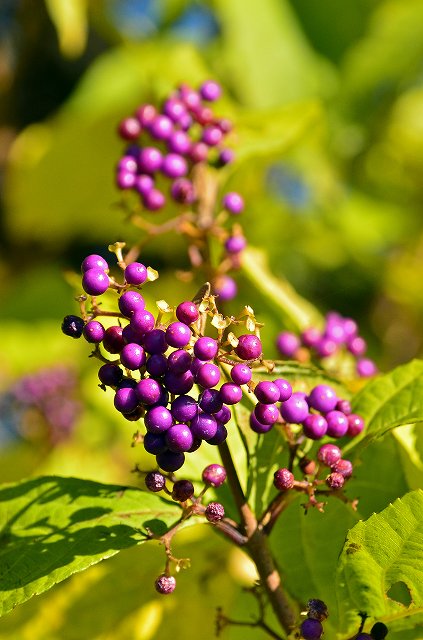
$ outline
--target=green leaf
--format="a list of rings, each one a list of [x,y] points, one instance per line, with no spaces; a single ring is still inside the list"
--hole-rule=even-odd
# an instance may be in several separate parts
[[[320,326],[323,322],[321,315],[315,307],[297,293],[289,282],[280,277],[276,278],[271,272],[264,254],[261,250],[249,247],[244,250],[243,272],[249,280],[272,305],[275,313],[279,314],[288,327],[300,331],[313,325]]]
[[[374,440],[382,436],[393,428],[423,420],[423,360],[414,360],[409,363],[398,367],[391,372],[371,380],[355,397],[352,402],[352,410],[364,418],[366,426],[365,431],[360,439],[356,439],[344,448],[344,453],[353,450],[357,452]]]
[[[399,499],[378,514],[372,515],[367,521],[356,524],[348,533],[339,561],[336,576],[336,587],[339,604],[339,617],[346,632],[352,629],[357,620],[356,611],[366,612],[371,618],[381,620],[390,627],[411,628],[423,619],[423,491],[416,490]]]
[[[0,614],[4,614],[33,596],[49,589],[55,584],[84,569],[127,548],[147,541],[147,529],[158,535],[162,534],[178,521],[181,513],[179,506],[150,493],[138,489],[70,478],[47,476],[5,486],[0,491],[0,528],[1,532],[0,563]]]

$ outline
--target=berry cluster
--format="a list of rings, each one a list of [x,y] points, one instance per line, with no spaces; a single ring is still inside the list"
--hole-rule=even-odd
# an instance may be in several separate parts
[[[365,426],[362,417],[352,413],[349,402],[337,396],[336,392],[329,385],[321,384],[314,387],[308,395],[302,392],[294,392],[287,381],[279,379],[272,382],[259,382],[254,392],[259,401],[250,417],[250,424],[253,430],[259,433],[265,433],[271,429],[275,423],[279,423],[295,456],[291,461],[291,468],[297,456],[299,468],[305,476],[314,477],[313,484],[305,486],[304,481],[296,481],[292,469],[280,468],[274,473],[274,485],[280,492],[293,489],[310,492],[311,486],[316,488],[323,482],[318,476],[321,469],[325,467],[331,469],[325,480],[328,488],[335,491],[342,488],[346,481],[353,474],[353,467],[350,461],[342,458],[341,448],[330,442],[321,445],[317,452],[316,461],[310,459],[301,453],[300,447],[306,439],[316,441],[326,437],[338,439],[345,436],[354,437],[360,434]],[[279,395],[280,407],[276,406],[277,390],[284,393]]]
[[[231,416],[230,406],[241,401],[246,377],[251,378],[251,369],[248,365],[261,358],[262,350],[261,342],[257,335],[249,333],[238,336],[225,333],[229,323],[217,312],[213,296],[207,294],[196,304],[187,300],[176,306],[175,317],[163,322],[163,315],[174,311],[161,300],[157,318],[145,308],[145,300],[136,288],[148,280],[151,271],[140,263],[125,264],[121,254],[119,261],[124,277],[122,285],[107,275],[109,269],[106,261],[98,255],[89,255],[82,263],[82,287],[93,298],[88,312],[83,304],[83,316],[66,316],[62,325],[63,333],[76,338],[83,335],[88,342],[95,345],[94,354],[103,361],[98,373],[101,384],[115,389],[114,407],[129,420],[144,419],[146,431],[143,441],[145,451],[155,455],[158,467],[172,473],[183,466],[186,454],[197,450],[203,441],[215,446],[223,443],[227,436],[227,424]],[[103,312],[96,299],[103,291],[104,277],[110,287],[119,290],[118,312]],[[231,381],[221,382],[221,369],[218,364],[223,361],[232,361]],[[243,320],[229,319],[230,323],[256,325],[248,307]],[[118,318],[119,322],[107,327],[96,318],[101,315]],[[210,317],[215,337],[205,335],[207,321]],[[195,386],[197,391],[189,395]],[[110,359],[115,354],[119,359]],[[86,295],[81,298],[86,303]]]
[[[190,175],[192,168],[200,163],[211,163],[218,166],[229,164],[233,159],[233,152],[224,146],[224,138],[232,129],[231,121],[216,116],[209,105],[220,98],[221,88],[217,82],[209,80],[203,83],[198,92],[187,85],[182,85],[164,101],[160,110],[150,104],[143,104],[136,110],[134,115],[124,119],[120,124],[119,131],[121,138],[131,143],[120,159],[117,168],[116,182],[119,189],[136,191],[145,209],[149,211],[161,210],[166,202],[165,188],[176,203],[190,205],[197,201],[198,195]],[[232,214],[240,214],[243,208],[242,198],[238,194],[230,193],[224,197],[223,205]],[[166,180],[171,180],[170,187],[166,186]]]
[[[353,319],[343,317],[333,310],[326,315],[323,332],[315,327],[310,327],[302,332],[300,336],[287,331],[281,332],[278,336],[276,342],[277,348],[282,357],[303,360],[306,355],[319,358],[329,358],[345,348],[356,360],[356,371],[359,377],[369,377],[375,375],[377,368],[373,361],[364,357],[367,350],[367,343],[358,333],[357,323]]]
[[[302,623],[300,627],[301,638],[305,640],[319,640],[323,634],[323,627],[322,623],[328,618],[328,610],[326,605],[322,600],[316,599],[310,599],[307,604],[307,618]]]

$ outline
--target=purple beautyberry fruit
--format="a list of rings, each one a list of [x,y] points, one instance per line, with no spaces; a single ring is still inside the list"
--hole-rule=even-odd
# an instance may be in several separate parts
[[[181,322],[173,322],[167,327],[166,332],[166,341],[170,347],[181,348],[187,346],[191,338],[191,331],[189,327],[185,324]]]
[[[217,126],[209,125],[211,126],[206,126],[203,130],[201,138],[202,142],[209,146],[217,146],[221,142],[223,138],[223,134],[221,130]]]
[[[280,415],[278,407],[274,404],[267,404],[257,403],[254,409],[254,414],[258,422],[262,424],[272,425],[279,419]]]
[[[220,85],[216,82],[212,80],[207,80],[201,85],[200,90],[200,94],[202,99],[206,101],[213,102],[219,99],[221,95],[221,89]]]
[[[185,395],[181,395],[174,400],[171,405],[171,412],[174,419],[179,422],[185,422],[190,421],[198,414],[199,410],[198,405],[196,400],[190,396]]]
[[[294,392],[289,399],[281,403],[280,410],[283,419],[287,422],[297,424],[302,423],[306,419],[309,414],[309,405],[301,392]]]
[[[191,148],[189,152],[189,156],[193,163],[197,164],[198,163],[206,161],[208,156],[209,148],[204,142],[199,142],[192,144]]]
[[[177,306],[176,311],[176,316],[180,322],[188,325],[192,324],[198,320],[199,316],[199,312],[196,306],[193,302],[188,301],[184,301]]]
[[[129,290],[124,292],[119,298],[118,303],[119,308],[122,314],[128,318],[129,318],[136,312],[144,310],[145,306],[145,302],[144,299],[140,293],[136,291]]]
[[[143,194],[142,200],[144,205],[147,210],[152,211],[156,211],[162,208],[165,204],[166,200],[164,194],[160,190],[156,189],[152,189],[147,193]]]
[[[143,104],[138,108],[136,112],[136,116],[140,123],[142,127],[147,127],[153,120],[157,116],[157,112],[156,108],[152,105],[148,104]]]
[[[335,409],[338,400],[336,392],[328,385],[321,384],[313,388],[308,397],[308,402],[309,406],[321,412],[326,413]]]
[[[233,366],[231,370],[231,376],[232,380],[235,384],[240,385],[247,384],[252,378],[252,372],[249,366],[242,363],[240,363]]]
[[[358,360],[356,367],[357,373],[360,377],[371,377],[377,374],[377,368],[375,364],[372,360],[365,358]]]
[[[165,471],[172,472],[176,471],[182,467],[185,461],[185,457],[184,453],[180,452],[175,452],[168,450],[156,455],[156,460],[159,467]]]
[[[263,423],[259,421],[253,411],[250,415],[249,421],[251,429],[256,433],[261,434],[267,433],[269,431],[273,428],[274,423],[266,424]],[[267,405],[262,405],[265,406]]]
[[[244,202],[242,198],[239,193],[233,192],[229,192],[224,196],[223,201],[223,207],[228,210],[231,214],[236,215],[240,214],[244,209]]]
[[[309,414],[303,422],[303,431],[305,436],[313,440],[317,440],[325,436],[327,431],[328,425],[326,420],[323,416],[315,414]]]
[[[328,427],[327,430],[327,435],[331,437],[338,438],[343,437],[347,433],[348,427],[348,417],[343,414],[342,412],[333,410],[335,411],[330,411],[325,415]]]
[[[195,191],[193,183],[189,180],[185,178],[179,178],[173,182],[170,192],[173,199],[177,202],[181,204],[191,204],[195,201],[196,197]]]
[[[64,318],[62,322],[61,329],[64,334],[68,336],[76,339],[81,337],[85,324],[84,320],[77,316],[73,315],[69,315]]]
[[[280,333],[277,338],[276,343],[277,348],[281,354],[285,357],[290,358],[294,357],[296,352],[301,345],[299,338],[294,334],[290,332],[285,331]]]
[[[301,337],[302,342],[305,347],[314,348],[317,346],[322,337],[321,333],[316,327],[310,327],[302,332]]]
[[[274,479],[273,484],[278,490],[283,491],[291,489],[294,485],[294,477],[293,473],[286,468],[279,468],[274,474]]]
[[[114,399],[114,405],[117,410],[122,413],[127,414],[131,413],[137,409],[138,405],[138,397],[134,389],[129,387],[124,387],[117,390]]]
[[[146,364],[146,370],[152,377],[156,378],[160,378],[167,370],[167,358],[162,354],[153,354],[147,359]]]
[[[118,130],[120,137],[126,140],[131,141],[137,139],[141,132],[141,127],[140,123],[138,119],[134,117],[128,117],[123,120],[119,125]]]
[[[235,298],[237,294],[238,289],[235,280],[231,277],[227,275],[223,275],[218,278],[214,282],[212,287],[214,295],[218,296],[221,301],[229,301]]]
[[[237,254],[241,252],[245,249],[246,245],[246,240],[243,236],[239,235],[235,235],[227,238],[225,242],[225,248],[228,253],[233,254]]]
[[[190,369],[192,362],[192,358],[190,354],[186,351],[182,349],[178,349],[170,354],[167,361],[169,370],[176,374],[180,374],[184,373]]]
[[[120,357],[121,363],[124,367],[130,370],[134,370],[138,369],[146,363],[146,357],[144,349],[136,343],[129,343],[123,347],[120,353]]]
[[[195,377],[197,384],[206,389],[210,389],[214,387],[219,383],[220,379],[220,369],[216,365],[209,363],[204,363],[199,369]]]
[[[116,184],[118,188],[123,190],[127,189],[131,189],[135,187],[137,182],[137,177],[134,173],[127,171],[122,170],[117,173],[116,178]]]
[[[208,521],[212,523],[215,523],[223,519],[225,515],[225,511],[223,505],[217,502],[212,502],[207,505],[205,512],[205,516]]]
[[[90,269],[99,269],[106,272],[109,270],[109,266],[106,260],[101,256],[97,254],[89,254],[83,261],[81,265],[81,270],[83,274]]]
[[[101,295],[108,289],[110,282],[108,275],[102,270],[97,268],[92,268],[84,272],[82,280],[82,284],[84,291],[90,295],[95,296]]]
[[[153,492],[159,492],[165,487],[166,483],[166,479],[161,473],[157,472],[148,472],[145,478],[145,484],[148,489]]]
[[[98,321],[92,320],[87,323],[84,328],[83,333],[86,340],[90,343],[100,343],[104,339],[105,333],[105,329],[103,325]]]
[[[231,410],[225,405],[223,405],[222,409],[218,412],[215,415],[216,420],[224,424],[226,424],[230,421],[231,417]]]
[[[176,579],[172,576],[167,576],[166,574],[162,574],[156,579],[155,584],[155,588],[157,592],[163,595],[167,595],[172,593],[175,589],[176,585]]]
[[[254,392],[258,401],[264,404],[273,404],[279,401],[280,397],[280,391],[277,385],[272,382],[268,381],[261,381],[255,386]]]
[[[158,148],[154,147],[145,147],[140,150],[138,162],[139,160],[140,173],[153,174],[161,168],[162,160],[162,154]]]
[[[194,487],[192,483],[188,480],[179,480],[174,483],[172,491],[172,496],[173,500],[180,502],[184,502],[189,499],[194,495]]]
[[[194,355],[200,360],[204,361],[213,360],[216,356],[218,352],[218,342],[212,338],[204,336],[199,338],[194,345]]]
[[[143,438],[143,444],[145,451],[151,454],[156,455],[163,452],[167,449],[166,439],[165,434],[161,433],[157,434],[154,434],[148,431]]]
[[[364,355],[367,349],[367,345],[365,340],[361,336],[356,336],[349,340],[347,344],[347,348],[350,352],[350,353],[356,357],[360,357]]]
[[[326,466],[331,467],[339,460],[341,459],[342,455],[341,450],[337,446],[333,444],[327,443],[320,447],[317,453],[317,457],[320,462]]]
[[[221,386],[219,391],[220,397],[224,404],[229,405],[233,405],[238,403],[241,401],[243,393],[241,387],[231,382],[227,382]]]
[[[157,381],[152,378],[144,378],[137,383],[136,389],[140,402],[145,405],[154,405],[159,401],[161,394],[162,387]]]
[[[146,281],[148,276],[147,272],[147,268],[141,263],[137,262],[133,262],[126,267],[124,271],[124,275],[126,283],[136,286],[142,285]]]
[[[186,161],[184,157],[178,154],[174,153],[170,153],[165,155],[162,162],[161,169],[162,173],[166,176],[170,178],[175,179],[180,178],[186,175],[188,171],[188,166]]]
[[[345,482],[345,478],[341,473],[335,472],[333,472],[327,476],[326,480],[326,484],[332,489],[337,490],[343,487],[343,486]]]
[[[280,393],[279,400],[280,401],[282,402],[287,400],[291,397],[293,392],[291,384],[286,380],[284,379],[277,379],[272,382],[278,387]]]
[[[155,323],[155,319],[153,315],[145,309],[134,311],[131,317],[130,321],[130,325],[133,330],[141,335],[153,330]]]
[[[210,464],[203,470],[202,477],[204,483],[210,486],[217,487],[221,486],[225,482],[227,475],[226,471],[224,467],[218,464]]]
[[[153,330],[146,332],[143,338],[143,344],[146,351],[151,354],[163,354],[167,351],[168,345],[166,340],[166,336],[164,331],[160,329],[153,329]]]
[[[256,336],[252,334],[245,334],[238,337],[238,344],[236,348],[235,347],[235,352],[241,360],[256,360],[261,356],[262,352],[262,345],[260,339]]]
[[[312,618],[308,618],[301,623],[300,629],[301,637],[305,640],[320,640],[323,633],[323,627],[320,621],[316,619]]]
[[[168,430],[172,426],[173,422],[173,418],[171,413],[166,407],[162,406],[156,406],[147,411],[144,420],[147,430],[153,433],[160,433]],[[138,394],[134,391],[136,396],[138,402]]]
[[[126,343],[123,336],[123,331],[122,327],[114,325],[106,329],[105,334],[103,341],[103,345],[104,349],[110,353],[115,354],[120,353]]]
[[[340,411],[346,415],[349,416],[351,413],[351,406],[349,400],[339,399],[335,407],[336,410]]]
[[[227,438],[228,434],[227,430],[224,424],[218,421],[217,422],[217,430],[213,438],[210,438],[207,440],[208,444],[215,445],[219,445],[223,443]]]
[[[353,467],[352,463],[348,460],[344,459],[340,459],[332,466],[332,470],[335,472],[339,473],[345,477],[343,478],[350,478],[353,472]]]
[[[192,388],[194,384],[194,376],[190,370],[186,371],[186,372],[179,374],[169,371],[165,373],[163,381],[164,385],[171,394],[182,395],[188,393]]]
[[[316,620],[323,621],[328,618],[328,614],[329,615],[327,606],[322,600],[318,599],[310,599],[307,603],[307,614],[309,618],[318,619]]]
[[[110,363],[106,363],[99,368],[98,375],[101,383],[110,386],[117,386],[121,381],[123,377],[123,372],[119,366]]]
[[[166,432],[166,440],[168,448],[172,451],[177,452],[186,452],[190,450],[194,442],[194,437],[189,427],[185,424],[180,423],[170,427]]]
[[[194,437],[203,439],[208,440],[212,438],[216,435],[217,429],[217,422],[214,416],[210,414],[202,413],[197,415],[192,419],[190,424],[192,433],[193,433]]]
[[[235,157],[234,152],[230,149],[222,149],[219,154],[218,159],[218,165],[221,166],[225,166],[233,162]]]
[[[152,137],[158,140],[167,140],[173,131],[174,127],[172,120],[168,117],[164,115],[159,114],[150,122],[149,126],[149,130]]]

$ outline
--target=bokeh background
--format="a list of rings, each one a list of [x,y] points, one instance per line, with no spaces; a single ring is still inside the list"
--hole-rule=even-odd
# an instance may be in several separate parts
[[[178,83],[186,81],[196,86],[209,77],[222,83],[225,94],[218,109],[237,123],[238,159],[226,175],[225,188],[242,192],[247,204],[242,223],[249,242],[266,250],[273,275],[284,278],[323,312],[333,309],[357,319],[371,354],[383,371],[422,353],[423,277],[423,2],[419,0],[212,0],[208,2],[177,0],[2,0],[0,7],[0,171],[1,186],[0,317],[0,480],[6,482],[41,473],[73,475],[109,482],[137,482],[130,471],[140,455],[129,447],[132,426],[111,410],[109,398],[99,390],[88,346],[60,334],[62,316],[77,312],[73,287],[81,259],[91,251],[107,255],[107,245],[117,240],[133,241],[138,235],[124,223],[113,178],[114,167],[123,147],[116,134],[116,124],[144,101],[161,99]],[[251,609],[251,602],[238,596],[252,578],[248,561],[216,537],[205,536],[200,526],[181,537],[180,555],[191,555],[194,568],[180,576],[180,588],[170,601],[156,598],[151,585],[162,565],[161,549],[127,551],[33,600],[0,621],[0,639],[29,640],[212,638],[214,608],[223,604],[238,618]],[[161,271],[156,295],[172,304],[193,295],[194,283],[175,282],[174,271],[188,267],[183,240],[158,238],[145,249],[144,261]],[[284,327],[280,315],[261,294],[239,276],[239,305],[250,303],[266,326],[265,341],[268,357],[276,357],[274,338]],[[228,629],[227,638],[257,638],[255,630]]]

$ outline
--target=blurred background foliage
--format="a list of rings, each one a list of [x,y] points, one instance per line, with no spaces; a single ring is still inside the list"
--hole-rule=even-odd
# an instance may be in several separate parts
[[[15,480],[34,473],[58,473],[114,482],[135,482],[129,471],[141,454],[127,445],[132,432],[96,386],[96,370],[87,358],[89,346],[66,339],[59,330],[63,315],[78,312],[70,285],[83,257],[90,252],[105,254],[108,243],[118,240],[134,241],[137,233],[125,224],[113,178],[114,167],[121,151],[115,125],[144,101],[160,99],[182,80],[197,85],[206,78],[216,78],[225,87],[220,111],[235,121],[236,163],[221,173],[225,188],[242,192],[247,204],[242,223],[249,243],[266,251],[273,276],[287,279],[322,312],[334,309],[356,318],[382,371],[422,354],[423,279],[423,2],[419,0],[215,0],[1,0],[0,7],[0,167],[1,190],[0,315],[1,344],[0,409],[1,481]],[[247,560],[233,557],[222,540],[207,538],[199,527],[182,540],[183,553],[193,555],[194,571],[181,576],[181,588],[171,601],[156,600],[149,586],[162,560],[129,551],[25,605],[0,623],[0,638],[43,640],[80,638],[149,640],[157,637],[164,620],[172,638],[188,638],[185,619],[171,614],[192,598],[190,621],[195,615],[199,625],[223,599],[236,618],[243,614],[238,592],[252,577]],[[194,283],[175,285],[174,271],[188,266],[183,240],[158,239],[145,248],[144,261],[160,270],[161,278],[147,294],[175,303],[194,294]],[[239,306],[249,303],[267,327],[264,333],[268,356],[276,356],[274,339],[284,320],[257,289],[239,275]],[[255,638],[254,630],[232,628],[228,638]],[[22,403],[21,385],[30,390]],[[194,552],[190,536],[201,541]]]

